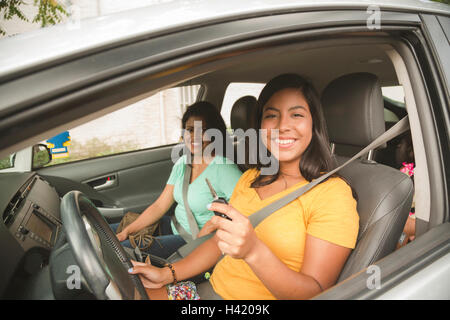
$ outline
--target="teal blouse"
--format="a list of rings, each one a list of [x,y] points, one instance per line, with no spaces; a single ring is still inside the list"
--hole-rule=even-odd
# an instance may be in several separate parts
[[[206,182],[205,177],[209,180],[219,197],[229,200],[233,192],[234,188],[242,173],[234,162],[221,156],[216,156],[199,176],[189,185],[187,199],[190,208],[195,218],[200,231],[204,224],[215,214],[206,208],[207,204],[212,202],[213,198]],[[191,233],[185,210],[182,194],[182,187],[184,176],[187,155],[183,155],[174,165],[169,178],[166,184],[174,185],[173,197],[177,204],[175,211],[175,215],[178,221],[187,232]],[[174,234],[178,233],[172,222],[172,230]]]

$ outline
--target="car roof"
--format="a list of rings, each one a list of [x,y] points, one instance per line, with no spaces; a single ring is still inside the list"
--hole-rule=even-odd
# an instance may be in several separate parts
[[[354,9],[367,10],[369,5],[377,5],[382,10],[412,12],[423,12],[449,15],[449,6],[429,1],[409,0],[401,0],[394,3],[390,1],[339,1],[335,0],[319,1],[291,0],[280,2],[276,0],[245,1],[235,0],[224,1],[218,0],[198,0],[191,2],[181,0],[168,2],[120,12],[104,16],[82,20],[78,23],[70,22],[37,30],[0,40],[0,78],[17,72],[53,61],[84,53],[93,52],[109,46],[117,46],[125,42],[135,40],[150,35],[155,36],[179,30],[232,19],[280,13],[304,11],[312,9],[334,10],[339,9]]]

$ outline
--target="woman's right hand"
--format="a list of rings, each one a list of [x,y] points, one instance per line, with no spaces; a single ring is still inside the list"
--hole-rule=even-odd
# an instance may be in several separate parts
[[[153,289],[157,289],[162,287],[167,284],[173,281],[172,274],[169,268],[166,267],[162,268],[155,267],[149,264],[139,262],[132,260],[131,261],[134,266],[127,271],[131,274],[138,274],[145,288]]]
[[[213,202],[206,207],[210,210],[224,214],[233,220],[230,220],[217,216],[213,216],[210,220],[213,225],[218,229],[216,233],[217,245],[222,253],[222,254],[226,254],[235,259],[240,259],[247,260],[252,258],[262,246],[257,246],[262,243],[256,235],[256,233],[248,217],[239,212],[230,205],[216,202]]]

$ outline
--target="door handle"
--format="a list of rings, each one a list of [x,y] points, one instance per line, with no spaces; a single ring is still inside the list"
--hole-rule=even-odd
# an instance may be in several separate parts
[[[108,181],[104,181],[106,182],[100,185],[97,185],[93,187],[96,190],[100,190],[115,186],[116,184],[115,180],[106,180]]]
[[[87,184],[93,188],[93,189],[98,191],[114,187],[114,186],[118,185],[118,180],[116,174],[112,174],[102,177],[93,179],[95,180],[86,181]]]

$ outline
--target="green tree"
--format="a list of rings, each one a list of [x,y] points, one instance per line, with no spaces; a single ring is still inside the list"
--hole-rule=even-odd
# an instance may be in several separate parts
[[[9,155],[8,157],[7,157],[0,159],[0,170],[2,169],[11,168],[12,166]]]
[[[432,1],[448,4],[450,4],[450,0],[432,0]]]
[[[38,7],[38,12],[31,22],[34,23],[40,23],[41,27],[45,27],[49,25],[53,25],[57,23],[61,22],[63,17],[68,15],[65,9],[55,0],[34,0],[33,4]],[[22,0],[0,0],[0,18],[3,18],[5,20],[10,20],[16,17],[24,21],[29,22],[29,20],[22,11],[19,7],[26,5],[31,5]],[[6,35],[6,33],[0,25],[0,35]]]

